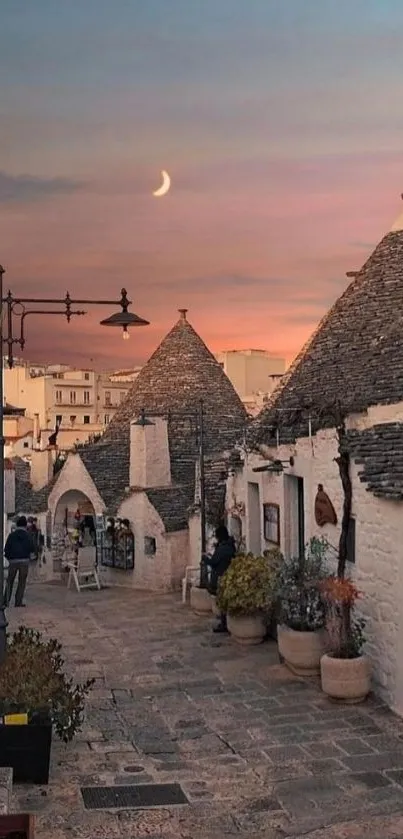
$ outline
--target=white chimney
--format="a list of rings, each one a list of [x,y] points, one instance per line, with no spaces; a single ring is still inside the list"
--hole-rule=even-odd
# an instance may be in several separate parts
[[[48,449],[41,450],[33,450],[31,454],[31,483],[34,490],[38,490],[41,489],[47,485],[53,476],[53,470],[54,464],[57,454],[56,450]]]
[[[140,420],[131,423],[130,432],[130,486],[149,488],[171,486],[171,473],[167,421],[160,417],[147,418],[143,416]]]

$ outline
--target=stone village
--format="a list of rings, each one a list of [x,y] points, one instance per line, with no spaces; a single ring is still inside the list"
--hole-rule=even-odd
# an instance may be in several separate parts
[[[54,444],[32,452],[31,470],[20,458],[6,460],[5,502],[9,528],[16,515],[36,516],[45,536],[46,562],[41,568],[42,581],[25,616],[46,634],[54,626],[79,674],[95,677],[96,686],[83,733],[73,753],[54,749],[52,797],[44,811],[40,792],[13,790],[20,810],[42,810],[38,822],[41,836],[178,836],[195,839],[231,835],[330,837],[401,836],[403,828],[403,725],[386,707],[403,716],[403,516],[403,364],[400,311],[403,305],[403,220],[401,216],[318,326],[258,417],[250,418],[227,376],[191,325],[185,309],[138,376],[100,441],[78,446],[62,461]],[[309,542],[323,536],[339,561],[342,550],[347,572],[363,594],[359,607],[366,621],[366,652],[372,668],[374,693],[362,711],[329,705],[313,684],[290,675],[278,662],[273,644],[262,655],[256,646],[249,653],[206,640],[201,624],[173,598],[160,598],[164,592],[179,591],[188,569],[199,569],[204,531],[209,545],[217,525],[225,521],[239,548],[260,557],[280,551],[286,561],[303,554]],[[182,780],[191,810],[150,810],[144,819],[134,805],[101,804],[101,813],[87,813],[78,802],[78,783],[83,796],[129,789],[128,784],[146,785],[151,780]],[[105,591],[72,595],[59,583],[65,578],[66,545],[72,543],[79,522],[95,534],[98,565]],[[10,624],[17,629],[15,611],[9,610]]]
[[[200,445],[199,400],[203,407],[204,487],[208,534],[223,520],[239,542],[256,555],[276,545],[286,557],[296,555],[311,537],[324,534],[335,550],[345,527],[348,572],[364,594],[362,608],[367,619],[367,642],[377,692],[396,713],[403,713],[403,353],[401,337],[403,302],[403,215],[381,241],[316,329],[257,418],[251,420],[225,373],[190,324],[186,310],[180,310],[179,319],[145,365],[100,441],[78,447],[55,472],[56,449],[51,446],[32,453],[31,471],[21,459],[7,460],[6,505],[10,520],[15,513],[38,516],[52,560],[46,565],[49,578],[62,575],[66,533],[74,527],[75,515],[92,517],[96,525],[102,577],[109,584],[153,592],[179,589],[187,567],[199,565],[201,551],[200,465],[198,455]],[[105,547],[105,528],[115,525],[125,519],[132,540],[123,556]],[[331,501],[335,511],[334,523],[318,524],[314,514],[318,487]]]

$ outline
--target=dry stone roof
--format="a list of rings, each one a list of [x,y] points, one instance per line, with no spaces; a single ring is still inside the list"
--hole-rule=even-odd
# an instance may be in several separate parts
[[[384,497],[394,500],[403,500],[403,422],[379,424],[363,431],[348,431],[349,448],[355,461],[363,467],[359,473],[361,481],[367,484],[367,490],[379,497]]]
[[[244,406],[223,370],[186,318],[186,311],[182,309],[180,318],[153,354],[136,379],[101,440],[80,448],[79,454],[110,511],[117,509],[129,484],[129,460],[130,424],[144,408],[147,416],[164,416],[167,420],[173,485],[182,488],[180,494],[174,489],[150,489],[147,493],[168,529],[185,525],[187,507],[192,503],[194,491],[195,465],[198,449],[197,413],[200,400],[203,399],[205,452],[207,457],[206,476],[207,492],[214,482],[209,476],[214,472],[209,460],[215,460],[211,456],[230,450],[246,425],[248,417]],[[214,508],[214,498],[210,505]]]
[[[332,407],[338,403],[338,412],[345,414],[363,411],[374,405],[398,403],[403,397],[403,216],[382,240],[348,287],[320,323],[312,337],[302,350],[274,393],[269,403],[252,424],[250,438],[253,444],[272,443],[278,432],[282,443],[308,434],[308,417],[311,416],[313,430],[334,425]]]

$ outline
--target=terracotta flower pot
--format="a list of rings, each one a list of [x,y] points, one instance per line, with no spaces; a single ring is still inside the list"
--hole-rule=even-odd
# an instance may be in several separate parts
[[[256,645],[262,643],[266,634],[266,622],[263,615],[247,616],[235,616],[227,615],[227,626],[230,633],[236,642],[242,645]]]
[[[318,675],[320,672],[320,666],[321,658],[325,652],[326,636],[324,630],[308,631],[300,631],[294,630],[284,625],[279,625],[277,628],[278,649],[280,654],[291,671],[298,675]]]
[[[323,692],[330,697],[336,699],[352,704],[362,702],[367,696],[370,691],[371,685],[371,664],[369,658],[364,655],[350,659],[340,659],[328,654],[324,654],[321,659],[320,665],[321,669],[321,683]]]
[[[196,615],[203,616],[209,614],[211,615],[212,609],[211,595],[209,593],[206,589],[196,586],[192,586],[190,590],[190,605]]]

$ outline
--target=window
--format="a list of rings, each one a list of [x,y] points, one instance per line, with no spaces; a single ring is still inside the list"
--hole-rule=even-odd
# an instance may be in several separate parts
[[[75,404],[76,402],[76,391],[70,391],[70,404]]]
[[[89,372],[85,372],[84,374],[84,378],[87,382],[88,380],[89,382],[90,376]]]
[[[29,448],[29,443],[28,441],[24,441],[23,446],[25,448]]]
[[[76,415],[71,415],[70,417],[70,421],[71,425],[74,425],[76,421],[77,417]]]
[[[90,416],[88,415],[84,415],[84,424],[90,424]]]
[[[120,401],[121,404],[125,399],[126,395],[126,393],[125,391],[121,391],[119,395]]]
[[[111,406],[111,391],[105,391],[105,406]]]
[[[104,424],[107,425],[109,424],[110,420],[110,416],[106,414],[104,416]]]
[[[146,536],[144,540],[144,549],[145,555],[154,555],[156,552],[156,542],[155,538]]]
[[[62,415],[56,415],[56,426],[60,426],[62,422]]]
[[[89,404],[90,402],[90,392],[86,390],[84,392],[84,404]]]
[[[60,390],[56,390],[55,396],[56,404],[61,404],[62,402],[62,391]]]

